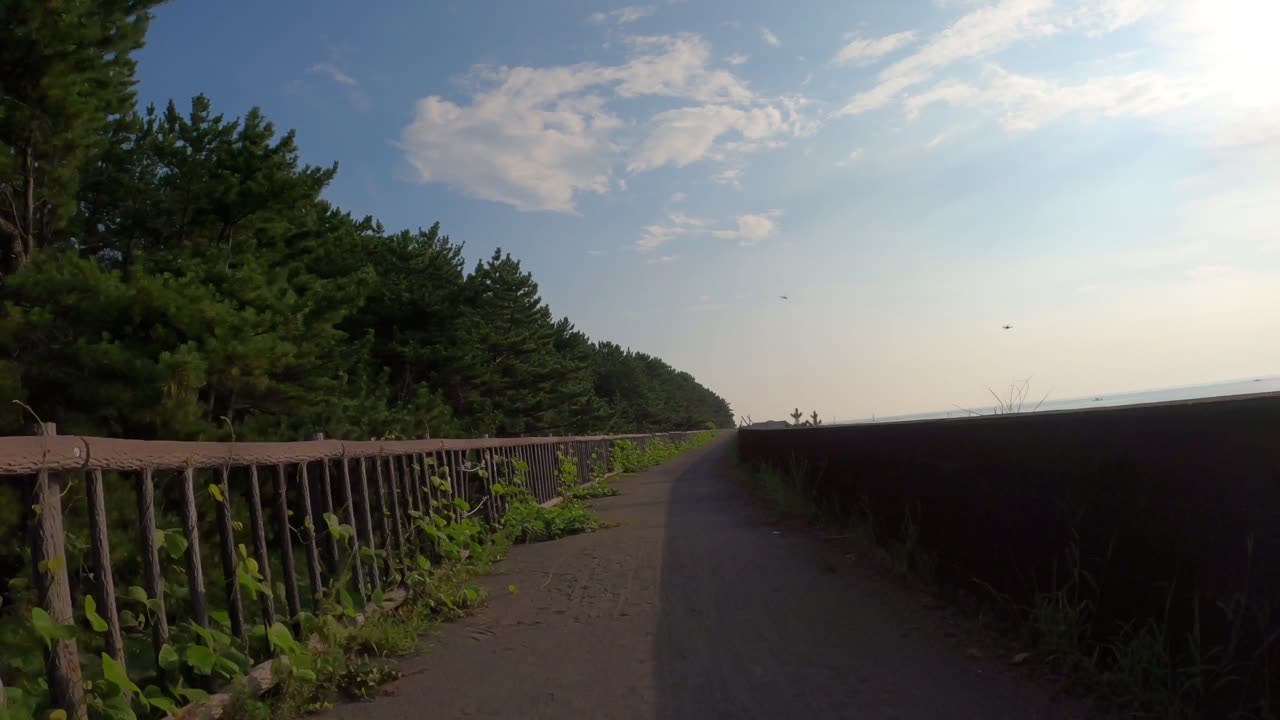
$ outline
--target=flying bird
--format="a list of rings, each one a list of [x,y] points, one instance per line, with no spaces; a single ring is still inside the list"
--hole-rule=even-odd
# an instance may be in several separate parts
[[[780,295],[779,297],[784,300],[789,300],[789,297],[785,295]]]
[[[1013,328],[1013,326],[1008,324],[1002,326],[1002,329],[1007,330],[1009,330]]]

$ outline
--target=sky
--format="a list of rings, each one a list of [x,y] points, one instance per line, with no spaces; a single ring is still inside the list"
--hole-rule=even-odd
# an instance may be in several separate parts
[[[1280,374],[1280,173],[1280,4],[1272,0],[791,0],[663,0],[631,5],[580,0],[352,3],[329,0],[212,3],[176,0],[159,8],[139,60],[140,100],[159,104],[203,93],[228,117],[260,106],[279,128],[296,130],[304,161],[341,167],[326,197],[357,216],[374,215],[390,229],[442,226],[474,262],[501,246],[532,271],[553,311],[590,335],[662,357],[725,397],[742,418],[781,419],[795,406],[831,421],[987,404],[988,391],[1030,378],[1031,394],[1063,398]]]

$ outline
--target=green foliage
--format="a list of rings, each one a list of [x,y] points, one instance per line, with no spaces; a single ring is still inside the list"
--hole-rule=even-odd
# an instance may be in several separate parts
[[[556,457],[558,466],[557,471],[559,487],[572,489],[579,485],[579,467],[577,461],[573,456],[557,451]]]
[[[710,431],[689,436],[685,436],[679,440],[671,440],[660,436],[651,438],[645,443],[625,439],[614,441],[611,452],[611,467],[626,473],[637,472],[660,464],[682,453],[710,442],[716,435]]]
[[[111,154],[110,126],[132,110],[135,62],[131,54],[142,46],[154,0],[132,0],[104,3],[37,0],[8,0],[0,5],[0,77],[5,78],[0,113],[0,195],[8,201],[0,203],[0,273],[12,273],[22,268],[40,248],[66,243],[72,236],[70,225],[82,192],[82,177],[90,167]]]
[[[581,500],[585,500],[616,496],[621,492],[611,482],[605,481],[600,481],[593,483],[576,487],[566,491],[566,495],[571,498]]]
[[[545,507],[528,498],[510,503],[504,522],[503,530],[514,542],[521,543],[543,542],[574,534],[593,531],[602,527],[601,522],[579,499],[568,498],[552,507]]]

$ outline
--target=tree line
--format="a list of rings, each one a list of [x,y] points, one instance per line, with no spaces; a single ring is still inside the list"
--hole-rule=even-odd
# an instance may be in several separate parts
[[[280,133],[258,109],[227,118],[202,94],[183,105],[137,107],[133,54],[145,40],[152,0],[105,0],[93,3],[16,0],[0,7],[0,273],[0,434],[22,433],[38,416],[70,433],[145,438],[200,439],[300,439],[317,430],[334,437],[455,436],[640,432],[733,426],[727,401],[661,359],[585,336],[566,318],[555,318],[519,261],[500,249],[467,270],[462,248],[439,228],[391,231],[371,217],[355,217],[321,197],[338,169],[302,164],[293,132]]]

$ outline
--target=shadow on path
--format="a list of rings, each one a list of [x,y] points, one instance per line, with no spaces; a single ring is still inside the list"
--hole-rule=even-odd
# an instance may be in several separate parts
[[[658,718],[717,718],[1043,718],[1071,717],[1066,710],[1049,704],[1045,690],[1008,674],[1000,664],[967,657],[964,649],[937,636],[937,614],[924,610],[921,596],[873,578],[843,557],[842,551],[808,533],[785,530],[737,484],[732,443],[721,443],[674,480],[667,515],[662,567],[660,614],[655,642]]]
[[[619,482],[622,495],[593,503],[604,518],[621,524],[605,531],[515,549],[484,583],[491,595],[489,606],[476,615],[442,627],[431,651],[398,662],[404,676],[375,701],[341,706],[325,717],[370,719],[437,718],[765,718],[1040,719],[1077,717],[1048,702],[1046,691],[1006,672],[999,662],[967,658],[963,649],[934,630],[918,596],[872,578],[845,562],[838,551],[815,537],[783,531],[734,481],[733,443],[726,439]]]

